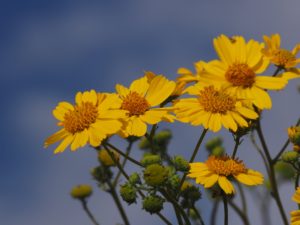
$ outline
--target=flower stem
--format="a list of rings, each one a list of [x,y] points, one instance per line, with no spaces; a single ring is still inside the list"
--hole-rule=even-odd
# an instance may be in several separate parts
[[[126,154],[125,152],[126,157],[124,157],[124,159],[121,165],[122,168],[124,168],[130,153],[132,146],[133,142],[131,141],[129,141],[128,147],[126,149]],[[119,177],[120,179],[121,174],[121,170],[119,170],[113,182],[113,185],[115,188],[118,182]]]
[[[203,220],[201,215],[195,206],[194,204],[192,207],[192,208],[196,214],[196,215],[199,220],[201,225],[205,225],[204,221]]]
[[[234,149],[232,154],[232,158],[235,158],[238,148],[241,143],[239,134],[238,136],[237,136],[233,139],[235,140],[235,144]]]
[[[87,201],[84,199],[81,200],[82,206],[84,210],[87,214],[90,219],[93,223],[95,225],[100,225],[96,220],[93,215],[89,209],[87,205]]]
[[[224,225],[228,225],[228,203],[227,196],[224,192],[222,195],[224,207]]]
[[[193,153],[189,161],[189,163],[192,163],[194,160],[197,154],[199,149],[200,149],[201,143],[202,143],[205,136],[208,130],[209,129],[203,129],[203,130],[194,149]],[[184,173],[184,174],[180,182],[180,184],[178,190],[178,194],[176,199],[178,198],[180,194],[180,190],[182,186],[187,175],[187,173]]]
[[[219,200],[215,200],[215,202],[214,202],[210,218],[210,225],[214,225],[216,224],[216,220],[217,216],[216,216],[217,214],[220,202]]]
[[[106,145],[116,151],[121,155],[126,158],[133,163],[141,167],[144,167],[140,162],[130,157],[129,154],[127,157],[126,153],[124,153],[116,147],[109,143],[102,144],[105,146]]]
[[[244,224],[245,225],[250,225],[248,218],[244,212],[235,204],[233,203],[235,202],[230,201],[228,202],[229,204],[235,211],[240,217]]]
[[[262,146],[264,152],[268,163],[269,169],[269,175],[272,189],[274,197],[278,207],[283,221],[285,225],[287,225],[289,224],[281,201],[278,189],[276,178],[275,176],[274,165],[264,138],[263,133],[261,127],[260,120],[258,120],[257,123],[257,128],[256,128],[259,138],[261,142]]]

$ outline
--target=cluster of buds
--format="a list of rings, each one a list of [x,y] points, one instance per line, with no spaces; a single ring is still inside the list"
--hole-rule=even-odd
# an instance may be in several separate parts
[[[207,151],[208,151],[210,155],[219,156],[220,156],[224,155],[225,151],[224,147],[221,145],[223,145],[223,141],[221,137],[215,137],[213,138],[208,141],[207,141],[205,146]]]

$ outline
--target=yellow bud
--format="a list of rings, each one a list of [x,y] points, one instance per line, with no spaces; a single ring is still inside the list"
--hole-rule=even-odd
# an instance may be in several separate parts
[[[89,197],[92,193],[92,187],[89,185],[81,184],[83,185],[80,185],[73,187],[70,193],[73,198],[78,199],[83,199]]]
[[[107,150],[103,149],[104,150],[100,150],[98,154],[98,158],[101,163],[106,166],[115,166],[115,162],[114,161],[111,157],[109,153],[108,154]],[[120,155],[115,151],[109,151],[114,154],[114,159],[117,161],[119,161]]]
[[[291,126],[293,127],[289,127],[287,130],[289,138],[292,143],[296,145],[300,145],[300,126]]]

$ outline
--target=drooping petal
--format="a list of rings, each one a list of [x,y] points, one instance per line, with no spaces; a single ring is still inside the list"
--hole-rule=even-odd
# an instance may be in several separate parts
[[[224,176],[219,176],[218,183],[221,188],[226,194],[230,194],[234,193],[234,188],[231,182]]]
[[[288,83],[286,79],[278,77],[273,77],[261,76],[257,76],[256,78],[255,85],[263,89],[276,90],[280,90],[284,88],[287,84]]]
[[[60,130],[55,133],[46,139],[44,143],[44,147],[47,147],[52,144],[57,142],[63,139],[70,134],[68,133],[64,128]]]
[[[54,154],[60,153],[62,152],[70,145],[74,138],[74,135],[68,135],[57,147],[54,151]]]

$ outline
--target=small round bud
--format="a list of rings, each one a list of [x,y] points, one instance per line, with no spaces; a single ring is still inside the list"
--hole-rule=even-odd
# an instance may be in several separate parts
[[[147,154],[146,156],[145,154],[141,161],[141,163],[143,166],[147,166],[153,164],[160,164],[161,162],[161,157],[159,155]]]
[[[151,147],[150,143],[147,138],[143,137],[143,139],[142,137],[138,145],[140,149],[147,149]]]
[[[145,170],[144,171],[144,179],[146,183],[147,184],[151,186],[159,186],[165,183],[165,182],[168,178],[168,170],[164,167],[158,164],[152,164],[148,166],[147,166]]]
[[[143,209],[151,214],[160,212],[163,208],[163,204],[165,200],[161,197],[156,195],[151,195],[144,198],[142,203],[143,207]]]
[[[106,166],[115,166],[115,161],[119,161],[120,155],[115,151],[109,151],[114,155],[114,159],[116,160],[113,160],[107,150],[103,149],[104,150],[100,150],[98,154],[98,158],[101,163]]]
[[[288,131],[288,135],[291,142],[295,145],[300,145],[300,126],[291,126],[293,127],[289,127],[287,131]]]
[[[96,167],[91,170],[91,174],[93,178],[101,183],[105,183],[108,179],[111,179],[113,175],[112,173],[109,169],[105,169],[101,166],[97,166],[99,167]]]
[[[281,157],[284,162],[293,162],[297,160],[299,156],[298,152],[294,151],[286,151],[288,152],[284,152],[282,155],[282,157]]]
[[[92,194],[92,187],[89,185],[81,184],[83,185],[80,185],[73,187],[70,193],[73,198],[78,199],[84,199],[88,197]]]
[[[163,144],[167,144],[172,137],[172,134],[170,130],[163,130],[154,135],[153,139],[155,143],[159,144],[159,145]]]
[[[136,202],[137,195],[136,193],[136,189],[132,186],[130,184],[126,183],[127,184],[122,185],[120,189],[120,194],[123,200],[129,204],[129,205]]]
[[[294,177],[295,175],[295,171],[293,167],[288,163],[282,161],[278,161],[275,165],[274,167],[276,172],[283,178],[286,179],[290,179]]]
[[[211,152],[211,155],[218,156],[222,156],[224,154],[225,150],[222,146],[218,146],[214,148],[213,148]]]
[[[190,165],[189,167],[189,162],[183,158],[184,157],[177,155],[179,156],[175,156],[173,160],[174,165],[176,169],[176,170],[180,171],[185,172],[189,171]]]
[[[138,173],[134,172],[136,173],[131,174],[129,178],[129,183],[133,185],[137,184],[141,184],[141,181],[139,176]]]
[[[208,151],[212,151],[215,147],[220,146],[222,145],[223,141],[221,137],[215,137],[211,139],[206,143],[206,145],[205,146]]]
[[[174,175],[170,177],[168,182],[170,185],[172,189],[177,190],[180,184],[181,179],[180,178],[177,174],[174,174]]]

